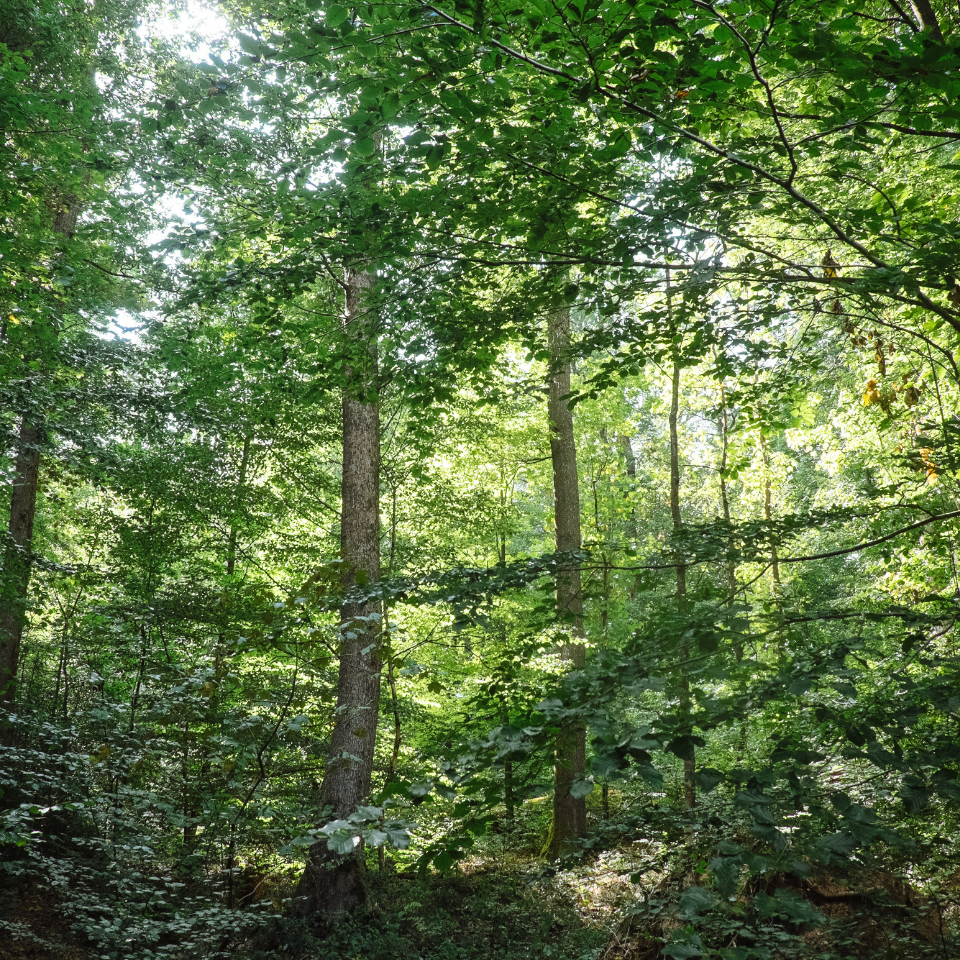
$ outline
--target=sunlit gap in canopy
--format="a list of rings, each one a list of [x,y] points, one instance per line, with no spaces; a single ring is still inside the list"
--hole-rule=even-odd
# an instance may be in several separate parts
[[[201,3],[196,0],[186,0],[186,2],[162,3],[158,5],[153,16],[145,18],[138,31],[141,38],[156,37],[169,41],[180,40],[184,51],[188,50],[206,59],[211,51],[211,44],[226,37],[232,30],[228,21],[215,6]]]

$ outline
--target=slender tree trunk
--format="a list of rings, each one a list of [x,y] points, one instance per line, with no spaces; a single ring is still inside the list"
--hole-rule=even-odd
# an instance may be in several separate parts
[[[760,443],[764,467],[764,517],[767,522],[772,521],[772,496],[771,461],[769,445],[765,437],[761,434]],[[777,547],[774,543],[771,547],[771,561],[772,577],[775,589],[779,589],[781,582]]]
[[[383,612],[383,637],[382,646],[387,669],[387,679],[390,693],[392,714],[394,727],[391,756],[386,773],[385,781],[387,785],[395,781],[402,741],[402,730],[396,685],[393,640],[390,630],[388,606],[384,605]],[[392,572],[396,514],[396,486],[393,490],[393,506],[391,542],[391,560],[389,568]],[[386,866],[385,846],[381,844],[377,849],[379,871],[383,872]]]
[[[604,549],[601,553],[601,600],[600,617],[601,635],[606,638],[609,626],[610,577],[612,565],[606,552]],[[594,520],[594,528],[598,541],[602,538],[602,528],[599,513],[599,502],[598,479],[595,474],[591,479],[593,498]]]
[[[16,695],[16,681],[22,636],[26,618],[26,605],[31,567],[31,551],[35,514],[40,461],[39,447],[40,431],[24,415],[19,434],[19,447],[11,496],[10,514],[0,590],[0,704],[12,710]]]
[[[501,564],[506,564],[507,533],[506,531],[507,521],[507,508],[508,496],[506,472],[505,469],[501,469],[500,480],[501,480],[500,491],[500,529],[496,530],[498,559]]]
[[[624,459],[625,469],[627,477],[633,482],[636,477],[636,458],[633,449],[631,437],[626,435],[621,435],[618,439],[618,443]]]
[[[346,592],[380,580],[380,518],[379,514],[380,426],[377,380],[377,360],[372,319],[371,274],[349,268],[346,272],[346,312],[347,334],[362,358],[349,374],[342,404],[343,428],[343,468],[341,528],[342,587]],[[341,609],[341,634],[336,719],[321,790],[321,798],[336,818],[347,818],[369,794],[378,719],[381,678],[381,601],[346,602]],[[366,896],[358,852],[344,856],[332,853],[322,841],[311,848],[307,866],[298,886],[296,912],[306,917],[331,919],[350,911]]]
[[[679,393],[681,374],[680,360],[674,360],[671,384],[671,404],[669,416],[670,465],[670,505],[673,529],[678,532],[682,527],[682,519],[680,497],[680,488],[681,480],[679,460],[678,420],[679,406]],[[682,607],[686,593],[686,565],[678,564],[676,568],[677,588],[677,595],[681,600]]]
[[[383,635],[382,647],[384,645],[387,658],[387,676],[391,699],[391,707],[394,724],[394,734],[392,751],[385,782],[390,783],[395,779],[402,741],[402,729],[399,708],[399,703],[395,679],[395,665],[393,637],[390,631],[389,609],[385,604],[382,611]],[[394,482],[391,490],[390,544],[389,549],[387,577],[393,577],[395,561],[397,528],[397,486]],[[379,848],[382,855],[383,846]]]
[[[548,407],[554,486],[557,552],[573,552],[581,549],[580,505],[576,447],[573,426],[573,415],[565,396],[570,393],[571,373],[568,351],[570,332],[570,312],[567,306],[552,312],[547,323],[551,358]],[[573,838],[583,836],[586,831],[586,799],[571,796],[570,787],[585,771],[585,728],[578,726],[568,730],[556,743],[555,781],[551,827],[543,853],[547,859],[556,859]],[[585,646],[576,639],[584,637],[580,564],[572,564],[557,574],[556,607],[562,616],[571,620],[570,638],[563,644],[562,657],[576,670],[585,666]]]
[[[186,852],[192,852],[197,846],[198,822],[203,811],[203,798],[211,768],[210,754],[205,748],[204,737],[198,737],[198,752],[203,751],[197,778],[189,782],[184,773],[184,788],[186,792],[186,822],[183,828],[183,845]],[[251,436],[249,432],[244,437],[234,493],[224,570],[229,578],[235,574],[239,532],[236,516],[244,493],[250,452]],[[213,652],[214,690],[207,698],[204,721],[208,729],[217,727],[220,707],[219,691],[224,669],[226,633],[221,629]],[[232,898],[233,872],[228,875]]]
[[[720,490],[724,518],[729,526],[732,520],[726,476],[729,450],[728,441],[730,425],[724,387],[720,384],[721,410],[718,424],[721,438]],[[733,606],[736,596],[736,561],[730,556],[726,562],[728,606]],[[746,748],[747,738],[747,729],[746,722],[741,722],[737,741],[736,764],[740,765]],[[744,645],[737,639],[733,644],[734,655],[737,662],[742,662],[744,655]],[[733,549],[732,542],[729,549]]]
[[[238,530],[236,516],[246,484],[251,438],[249,431],[244,437],[242,448],[235,493],[233,511],[235,515],[231,518],[226,565],[226,574],[232,577],[235,573],[238,536]]]
[[[670,503],[673,527],[676,532],[682,528],[682,520],[680,500],[680,479],[678,422],[681,369],[679,358],[674,359],[671,387],[671,404],[669,418],[670,450]],[[695,759],[691,758],[683,760],[683,778],[685,807],[691,811],[696,805],[695,770]],[[682,613],[686,608],[686,565],[679,563],[676,567],[676,588],[679,608]],[[685,677],[681,683],[682,698],[685,706],[689,708],[689,682]]]
[[[515,815],[516,803],[514,770],[512,761],[504,760],[504,797],[505,811],[507,824],[511,827],[515,825]],[[509,724],[509,709],[505,695],[502,700],[501,711],[501,719],[504,725]],[[506,630],[504,625],[503,632],[505,637]]]
[[[629,487],[630,505],[626,528],[628,541],[631,548],[637,548],[637,529],[635,509],[632,497],[635,492],[637,469],[637,462],[630,435],[621,435],[618,441],[624,459],[625,469]],[[642,582],[642,576],[637,573],[628,589],[628,596],[631,600],[635,599]]]
[[[729,430],[729,424],[725,393],[722,384],[720,388],[721,402],[721,411],[718,424],[721,438],[721,459],[719,476],[721,499],[724,519],[729,526],[732,521],[726,474],[728,463],[729,446],[728,442]],[[735,599],[736,591],[736,562],[731,556],[726,563],[728,604],[732,605]],[[740,649],[738,659],[742,659],[742,649]]]

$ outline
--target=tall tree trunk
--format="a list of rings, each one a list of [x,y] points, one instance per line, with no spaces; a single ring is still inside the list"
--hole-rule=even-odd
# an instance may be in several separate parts
[[[671,384],[671,404],[668,421],[669,427],[670,457],[670,505],[673,529],[678,532],[682,527],[682,519],[680,499],[680,487],[681,481],[679,459],[678,421],[679,407],[679,394],[681,374],[679,359],[674,360]],[[684,605],[686,593],[686,565],[678,564],[676,568],[677,588],[677,595],[681,600],[681,606]]]
[[[568,307],[562,307],[551,314],[548,320],[548,332],[551,360],[548,407],[555,504],[556,548],[558,552],[572,552],[581,550],[580,506],[577,457],[572,414],[567,396],[570,392],[571,372],[569,356],[570,312]],[[566,731],[558,740],[556,746],[555,779],[551,828],[543,853],[547,859],[556,859],[573,838],[583,836],[586,831],[586,799],[571,797],[570,786],[585,772],[585,728],[578,726]],[[585,646],[575,638],[584,637],[582,607],[581,573],[579,564],[573,563],[558,573],[556,587],[556,605],[559,613],[571,621],[569,639],[562,645],[562,657],[576,670],[585,666]]]
[[[629,489],[626,495],[630,500],[630,504],[626,526],[626,533],[630,548],[637,548],[637,529],[635,507],[632,498],[636,491],[637,462],[630,435],[620,435],[618,442],[624,459],[625,469]],[[635,599],[642,583],[642,576],[639,571],[634,577],[627,591],[630,600]]]
[[[251,432],[248,430],[244,437],[234,498],[233,513],[230,524],[227,557],[226,562],[226,574],[231,577],[235,574],[238,537],[238,528],[236,515],[240,507],[240,503],[245,491],[251,440]]]
[[[729,442],[729,422],[725,391],[721,383],[720,389],[721,403],[721,410],[718,422],[721,440],[721,460],[719,474],[721,500],[724,519],[729,526],[732,522],[726,474],[728,466]],[[726,564],[728,600],[729,606],[734,603],[736,592],[736,563],[733,557],[729,557]],[[738,657],[742,659],[742,648]],[[734,548],[731,542],[730,549]]]
[[[197,779],[187,780],[189,770],[185,767],[184,776],[185,806],[184,814],[185,820],[182,832],[184,851],[189,854],[197,847],[198,827],[203,810],[203,794],[209,781],[211,758],[204,737],[198,737],[198,745],[203,754]],[[237,521],[237,515],[245,489],[252,433],[248,431],[244,436],[234,492],[225,563],[225,572],[229,578],[235,575],[239,532]],[[207,698],[204,721],[209,729],[217,726],[221,703],[219,695],[224,669],[226,633],[221,629],[213,652],[214,686],[212,694]],[[232,898],[233,865],[231,856],[228,860],[230,894]],[[183,861],[188,870],[192,865],[188,859]]]
[[[0,706],[12,709],[16,696],[16,682],[23,631],[26,621],[26,607],[31,567],[31,554],[40,464],[39,443],[42,432],[34,416],[25,412],[21,420],[14,483],[12,488],[7,542],[4,549],[4,563],[0,588]],[[72,238],[75,232],[80,208],[77,196],[70,195],[56,198],[52,231],[66,239]]]
[[[24,415],[19,434],[19,447],[11,496],[10,514],[0,590],[0,703],[8,709],[12,709],[16,694],[16,681],[23,630],[26,618],[26,603],[31,565],[31,550],[35,513],[40,460],[38,445],[40,437],[39,431]]]
[[[376,349],[373,328],[372,275],[350,268],[346,272],[346,330],[361,359],[349,373],[342,404],[343,430],[343,467],[341,529],[342,588],[346,591],[376,582],[380,577],[380,526],[379,503],[380,459],[380,428]],[[341,609],[341,631],[336,719],[320,796],[336,818],[347,818],[369,794],[377,727],[381,680],[382,605],[379,600],[345,603]],[[298,886],[296,912],[305,917],[330,919],[353,910],[365,897],[359,849],[350,855],[335,855],[322,841],[311,848],[308,864]]]
[[[729,455],[729,438],[730,424],[724,386],[720,383],[721,410],[718,422],[721,440],[721,462],[719,471],[721,499],[724,518],[729,526],[732,522],[732,518],[726,477]],[[736,576],[737,566],[735,558],[731,555],[726,562],[728,605],[732,607],[735,601],[737,587]],[[737,767],[741,764],[747,742],[747,727],[744,720],[740,726],[737,742],[736,761]],[[733,644],[734,657],[738,663],[744,660],[744,647],[742,641],[738,639]],[[732,541],[728,547],[732,551],[734,547]]]
[[[673,529],[678,532],[682,527],[682,518],[680,504],[680,479],[678,422],[681,369],[679,357],[674,359],[671,387],[671,404],[669,416],[670,451],[670,503]],[[685,807],[691,811],[696,806],[695,773],[695,758],[683,760],[683,779]],[[676,589],[679,609],[681,613],[686,609],[686,565],[679,563],[676,567]],[[689,708],[689,682],[685,677],[681,683],[682,698],[685,706]]]
[[[636,475],[636,458],[633,449],[631,437],[627,435],[621,435],[618,439],[618,444],[624,458],[625,470],[626,474],[630,481],[635,481]]]
[[[509,827],[515,826],[515,809],[516,805],[514,772],[512,760],[504,760],[504,798],[506,821]],[[501,719],[504,725],[508,725],[510,721],[508,703],[504,694],[501,705]],[[506,634],[505,625],[502,632]]]
[[[769,445],[765,437],[761,433],[760,442],[764,467],[764,519],[768,522],[772,520],[772,494],[771,461]],[[773,582],[776,590],[780,589],[781,581],[777,547],[774,543],[771,547],[771,569]]]

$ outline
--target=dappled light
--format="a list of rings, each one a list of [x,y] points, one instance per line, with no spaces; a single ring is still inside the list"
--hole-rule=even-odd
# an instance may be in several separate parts
[[[356,5],[326,0],[4,0],[0,15],[0,960],[853,960],[960,957],[960,365],[960,8],[929,0],[671,0],[398,0]]]

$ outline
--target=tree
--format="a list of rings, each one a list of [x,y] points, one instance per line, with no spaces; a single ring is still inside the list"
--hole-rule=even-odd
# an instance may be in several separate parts
[[[70,289],[91,298],[103,297],[105,284],[86,255],[97,252],[97,242],[74,243],[80,213],[91,194],[96,164],[90,162],[90,151],[101,149],[100,164],[109,166],[103,142],[102,101],[91,74],[99,42],[124,31],[137,5],[117,4],[89,18],[48,5],[34,6],[12,3],[0,19],[0,70],[6,82],[2,108],[10,122],[2,169],[5,174],[2,195],[7,218],[3,236],[4,275],[14,294],[3,306],[0,340],[4,349],[5,388],[19,419],[0,589],[0,702],[9,710],[14,704],[33,556],[33,538],[42,450],[51,442],[51,402],[55,403],[57,373],[72,363],[62,354],[67,315],[78,308]],[[33,165],[30,177],[21,176],[22,167]]]
[[[586,660],[586,651],[584,643],[582,583],[578,558],[582,546],[579,484],[576,443],[571,407],[570,308],[565,304],[548,315],[548,337],[550,348],[550,366],[548,407],[555,515],[555,539],[557,552],[564,555],[556,584],[556,606],[562,622],[569,624],[561,646],[561,656],[575,670],[583,670]],[[583,836],[586,831],[586,810],[584,797],[576,786],[583,778],[585,770],[586,732],[584,727],[575,725],[561,733],[557,740],[552,818],[544,854],[549,859],[555,859],[568,848],[571,840]]]
[[[368,271],[348,266],[345,277],[346,310],[345,334],[356,347],[354,366],[348,369],[343,398],[343,473],[341,501],[341,586],[346,598],[341,610],[340,645],[336,719],[321,791],[322,800],[343,823],[369,795],[380,705],[383,607],[379,599],[351,600],[350,594],[376,584],[380,579],[380,431],[374,288],[375,277]],[[308,865],[298,885],[298,912],[305,916],[333,918],[354,908],[365,896],[359,858],[318,845],[312,848]]]
[[[957,13],[924,6],[680,1],[664,7],[592,0],[553,4],[226,5],[241,28],[147,72],[146,89],[112,62],[96,16],[16,6],[27,33],[65,22],[62,71],[31,72],[20,39],[0,64],[0,113],[12,120],[14,149],[0,154],[4,315],[0,420],[10,437],[6,476],[30,479],[35,447],[45,456],[31,537],[21,508],[4,563],[6,612],[32,608],[17,671],[17,748],[0,746],[4,869],[58,888],[74,925],[104,954],[243,954],[261,920],[248,903],[307,856],[293,913],[327,922],[316,954],[403,951],[420,891],[462,892],[499,881],[512,858],[612,847],[637,862],[631,932],[671,956],[809,952],[811,871],[950,875],[956,860],[957,567],[960,268],[955,242]],[[487,878],[419,878],[394,925],[387,878],[383,924],[346,917],[365,897],[365,864],[448,872],[472,852],[496,867]],[[63,193],[87,204],[70,241],[52,231],[52,201]],[[98,66],[98,85],[73,98],[49,95],[77,64]],[[110,345],[95,336],[121,308],[137,315],[139,330]],[[139,247],[130,209],[161,230],[148,257]],[[474,945],[440,916],[446,949]],[[379,710],[391,710],[394,736],[376,738]],[[659,888],[653,905],[645,872],[654,859]],[[129,190],[107,189],[129,161]],[[20,559],[36,559],[28,589]]]

